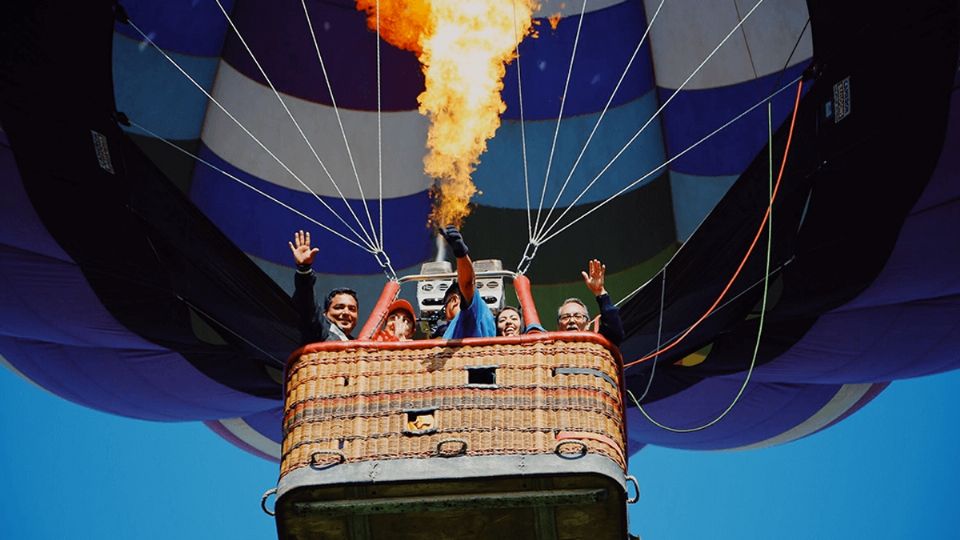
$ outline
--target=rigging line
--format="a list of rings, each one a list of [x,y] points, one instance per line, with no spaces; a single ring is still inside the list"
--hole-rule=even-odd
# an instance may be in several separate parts
[[[282,367],[285,362],[267,352],[216,318],[201,309],[182,296],[179,290],[173,284],[159,285],[154,282],[136,279],[128,273],[117,273],[105,267],[99,268],[95,265],[88,269],[117,281],[124,281],[157,292],[161,292],[177,299],[196,311],[196,312],[235,336],[257,350],[266,357],[276,362],[278,367]],[[156,263],[160,266],[165,268],[165,261],[160,255],[151,237],[148,235],[145,240],[153,253]],[[133,214],[141,220],[146,218],[135,209],[130,208]],[[259,307],[264,307],[263,303],[254,300]]]
[[[295,179],[329,211],[336,217],[362,242],[369,248],[373,248],[373,243],[369,243],[332,208],[318,195],[294,172],[268,148],[231,113],[173,59],[147,36],[133,21],[128,19],[128,23],[148,43],[156,50],[182,74],[228,117],[282,167],[288,173]]]
[[[228,172],[220,168],[206,160],[170,141],[158,134],[131,119],[128,119],[131,125],[150,135],[171,147],[229,178],[277,204],[313,223],[349,243],[354,245],[363,250],[370,253],[375,253],[370,247],[366,247],[324,224],[268,194]]]
[[[356,180],[359,192],[368,221],[371,228],[371,234],[376,238],[376,229],[373,223],[356,166],[355,160],[346,135],[345,130],[337,104],[334,95],[330,81],[319,47],[312,21],[306,6],[305,0],[301,0],[301,4],[303,8],[308,27],[321,68],[335,114],[348,156],[350,164]],[[323,168],[339,193],[339,188],[325,168],[314,150],[314,155]],[[379,128],[379,47],[378,49],[378,130]],[[375,240],[370,240],[378,249],[382,249],[382,237],[379,244]],[[344,203],[347,204],[342,192],[340,197],[344,199]],[[377,39],[379,40],[379,25],[378,27]],[[266,76],[261,67],[261,72],[266,79]],[[252,58],[254,54],[248,49]],[[280,98],[279,92],[277,93],[278,100]],[[313,151],[313,147],[310,145],[311,151]],[[378,12],[378,22],[379,20],[379,10]],[[304,139],[306,142],[306,137],[304,134]],[[271,83],[271,88],[274,86]],[[293,119],[292,114],[290,119]],[[237,34],[239,38],[239,32]]]
[[[765,0],[759,0],[754,6],[721,41],[698,66],[670,96],[653,114],[588,184],[577,197],[561,214],[550,227],[544,227],[545,231],[537,237],[541,240],[564,217],[599,179],[620,157],[627,149],[647,128],[685,87],[689,82],[709,61]]]
[[[791,258],[770,271],[767,275],[758,279],[735,295],[726,300],[710,313],[708,318],[721,311],[744,295],[752,290],[758,285],[762,285],[767,277],[772,277],[794,261],[794,257]],[[669,343],[678,338],[687,329],[683,329],[664,341]],[[642,288],[641,287],[631,293],[628,297],[634,294]],[[614,304],[619,306],[623,300]]]
[[[559,131],[562,120],[568,89],[578,45],[587,0],[583,0],[579,19],[572,50],[560,105],[560,109],[554,133],[543,185],[534,227],[534,236],[537,236],[540,224],[540,218],[555,151]]]
[[[701,317],[670,344],[637,360],[625,364],[624,369],[650,358],[655,354],[661,353],[671,349],[681,342],[710,315],[710,313],[720,302],[729,290],[733,283],[739,275],[756,245],[767,221],[772,213],[772,205],[776,198],[781,184],[790,150],[803,87],[802,80],[797,86],[797,92],[783,157],[769,204],[758,229],[748,249],[734,273],[714,302]]]
[[[259,352],[274,362],[276,367],[282,367],[286,365],[285,359],[280,359],[266,351],[256,344],[205,311],[178,293],[174,292],[176,298],[208,320],[214,323]]]
[[[745,29],[741,28],[741,33],[743,37],[744,43],[748,58],[751,64],[755,79],[758,79],[759,77],[755,62],[752,53],[745,31]],[[738,0],[732,0],[738,19],[742,19],[739,8]]]
[[[764,276],[760,278],[718,306],[711,315],[723,309],[732,302],[735,301],[758,285],[763,284]],[[656,276],[650,280],[622,298],[613,304],[619,307],[626,301],[631,298],[653,280]],[[786,261],[775,268],[770,272],[770,277],[779,272],[794,261],[795,257],[791,257]],[[681,331],[666,341],[671,341],[680,335]]]
[[[781,69],[778,77],[771,89],[776,89],[781,83],[786,70],[789,66],[793,56],[796,52],[804,34],[809,27],[810,19],[808,17],[795,42],[787,59]],[[619,307],[624,302],[631,298],[650,283],[655,278],[652,278],[623,297],[614,304]],[[731,301],[737,298],[754,287],[762,283],[763,277],[720,306],[718,309],[722,309]],[[670,258],[664,265],[664,269],[669,266],[682,250],[682,245]],[[773,270],[773,273],[778,272],[785,266],[791,262],[793,257]],[[702,226],[707,217],[704,217],[694,230],[694,234]],[[793,79],[795,80],[787,84],[788,87],[799,79]],[[774,92],[770,97],[775,96],[778,92]],[[781,91],[785,88],[781,86]]]
[[[533,234],[528,175],[528,163],[526,147],[522,85],[521,68],[520,45],[521,39],[518,32],[517,9],[516,0],[513,0],[514,29],[515,37],[517,42],[516,51],[516,64],[518,96],[521,133],[521,145],[526,205],[526,213],[528,229],[528,240],[533,240]]]
[[[780,70],[778,77],[772,86],[772,88],[776,88],[780,83],[793,57],[796,52],[803,37],[809,27],[810,19],[808,15],[805,23],[800,32],[783,66]]]
[[[354,218],[367,240],[372,246],[376,247],[376,243],[368,233],[336,183],[323,162],[319,157],[314,147],[307,137],[280,94],[263,68],[229,15],[223,6],[220,0],[215,0],[222,13],[245,49],[283,108],[320,166],[339,194],[349,212]]]
[[[753,283],[746,287],[735,295],[726,300],[710,313],[708,318],[714,315],[724,309],[730,304],[734,302],[744,295],[763,283],[767,276],[772,277],[794,261],[794,257],[792,257],[772,270],[765,276],[758,279]],[[643,285],[619,301],[615,303],[618,307],[627,299],[643,288]],[[670,342],[679,337],[686,329],[677,332],[665,342]]]
[[[592,208],[540,241],[541,245],[552,239],[579,221],[583,219],[645,180],[717,134],[758,108],[772,98],[786,90],[796,83],[802,80],[802,76],[794,79],[773,93],[744,111],[674,156],[645,174]],[[556,225],[563,216],[562,213],[553,224]]]
[[[376,7],[376,51],[377,83],[377,127],[378,161],[378,199],[379,221],[379,245],[382,250],[384,246],[383,235],[383,192],[382,185],[383,181],[382,166],[382,135],[381,118],[382,114],[381,91],[381,61],[380,38],[380,0],[377,0]]]
[[[612,92],[573,165],[544,220],[544,225],[548,222],[558,203],[583,157],[617,93],[642,46],[645,42],[654,23],[660,12],[666,0],[661,0],[653,16],[638,43]]]
[[[772,208],[774,192],[773,187],[773,157],[772,104],[768,102],[768,201],[769,217],[766,221],[767,229],[767,243],[765,275],[762,300],[757,332],[754,349],[747,373],[735,397],[722,413],[705,424],[690,428],[675,428],[667,426],[655,420],[645,411],[637,398],[628,390],[630,396],[641,413],[647,420],[662,429],[676,433],[687,433],[704,430],[714,425],[724,418],[740,400],[752,377],[752,373],[755,368],[761,339],[763,332],[769,288],[769,280],[772,245]],[[784,157],[785,159],[789,148],[786,148]],[[649,389],[652,376],[646,389]]]
[[[662,330],[663,316],[665,308],[665,298],[666,266],[661,270],[662,276],[662,280],[660,300],[660,307],[658,321],[657,345],[658,352],[662,343]],[[655,375],[659,353],[653,359],[653,363],[648,378],[647,384],[640,398],[635,400],[639,407],[639,401],[642,401],[647,395],[651,387]]]

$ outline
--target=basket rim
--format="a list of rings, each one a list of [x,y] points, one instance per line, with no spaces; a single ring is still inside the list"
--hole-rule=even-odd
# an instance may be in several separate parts
[[[363,340],[316,342],[304,345],[293,351],[287,360],[285,367],[289,368],[291,363],[299,359],[302,355],[320,352],[340,352],[353,349],[369,349],[389,351],[415,350],[439,347],[458,348],[470,346],[521,345],[548,342],[557,342],[590,343],[602,346],[612,355],[617,362],[618,366],[622,366],[622,356],[618,348],[599,333],[584,331],[551,331],[527,334],[519,336],[503,336],[480,338],[469,338],[446,340],[438,338],[400,342],[387,342]]]

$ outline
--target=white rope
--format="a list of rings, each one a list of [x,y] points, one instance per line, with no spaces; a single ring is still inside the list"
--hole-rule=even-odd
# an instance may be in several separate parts
[[[370,245],[376,247],[376,243],[366,230],[344,195],[302,129],[273,83],[254,54],[222,4],[220,0],[215,0],[222,13],[245,49],[283,108],[322,169],[340,196],[349,212],[354,218]],[[371,221],[371,230],[373,226]]]
[[[345,146],[351,166],[353,172],[356,180],[359,192],[368,221],[371,228],[371,232],[376,238],[376,232],[363,190],[355,162],[345,131],[332,88],[319,47],[318,43],[309,13],[304,0],[300,0],[302,5],[310,33],[321,68],[331,101],[339,127]],[[382,234],[381,236],[379,244],[375,241],[372,242],[380,249],[382,249]],[[379,77],[378,79],[378,130],[379,128]],[[339,193],[339,189],[334,182],[334,187],[336,187]],[[344,194],[340,193],[342,199]],[[347,204],[345,198],[343,203]],[[327,176],[331,176],[328,172]],[[313,150],[312,145],[310,150]],[[379,36],[379,29],[378,31],[378,38]],[[251,51],[251,58],[253,55]],[[329,179],[333,182],[332,178]],[[378,78],[379,76],[379,70],[378,72]],[[317,158],[319,162],[319,157],[317,157]],[[381,222],[381,228],[382,226],[382,220]],[[315,151],[314,154],[316,156]],[[325,167],[324,170],[326,172]]]
[[[573,165],[544,220],[544,224],[548,223],[551,216],[560,200],[561,197],[572,178],[578,166],[586,152],[593,138],[618,91],[635,59],[646,40],[654,23],[662,8],[665,0],[661,0],[653,16],[638,43],[612,92]]]
[[[781,69],[781,75],[786,70],[790,63],[804,34],[809,27],[810,19],[808,17],[798,36],[789,56]],[[623,297],[614,304],[619,307],[624,302],[630,299],[649,284],[657,276],[655,276]],[[756,286],[762,283],[765,278],[761,278],[755,282],[732,298],[718,307],[716,311],[723,309],[726,305],[735,300]],[[680,253],[683,246],[681,246],[669,259],[663,266],[663,272],[667,268]],[[705,214],[700,220],[688,239],[694,235],[703,225],[708,217]],[[778,272],[793,261],[793,256],[772,271],[770,275]],[[798,82],[797,78],[792,82]],[[674,336],[671,341],[678,336]]]
[[[541,213],[553,161],[559,131],[562,120],[568,89],[578,45],[587,0],[583,0],[576,33],[565,82],[558,116],[550,152],[543,185],[536,218],[534,226],[534,238],[538,235]],[[535,240],[531,238],[531,243]]]
[[[351,226],[325,201],[311,189],[308,185],[268,148],[231,113],[173,59],[164,51],[131,20],[127,20],[131,27],[142,36],[142,38],[156,50],[182,74],[229,118],[269,155],[289,174],[303,187],[311,194],[329,211],[336,217],[369,249],[374,249],[373,245],[361,235]]]
[[[168,140],[160,135],[132,120],[129,121],[131,125],[157,139],[171,147],[242,185],[273,202],[309,221],[349,243],[354,245],[361,249],[370,253],[374,253],[374,251],[345,236],[339,232],[281,201],[239,178],[193,153]]]
[[[797,77],[775,92],[749,108],[673,157],[629,184],[613,195],[604,200],[599,204],[540,241],[541,245],[547,242],[579,221],[601,208],[614,199],[633,188],[633,187],[659,171],[720,132],[799,81],[803,77]],[[562,213],[553,224],[556,225],[563,216]],[[563,211],[569,210],[572,206]],[[548,228],[547,233],[551,232]]]
[[[666,265],[661,271],[663,276],[662,280],[660,300],[660,307],[658,319],[658,326],[656,350],[657,352],[652,359],[652,366],[645,389],[639,399],[635,398],[635,402],[639,405],[639,402],[643,400],[647,395],[651,387],[655,374],[658,360],[662,343],[662,327],[665,304]]]
[[[382,250],[384,246],[383,235],[383,194],[382,183],[383,179],[382,170],[382,149],[381,104],[381,62],[380,39],[380,0],[377,0],[376,7],[376,34],[375,38],[376,42],[377,108],[377,133],[378,155],[378,197],[379,219],[379,245]]]
[[[619,158],[628,148],[660,114],[689,82],[709,61],[765,0],[759,0],[750,10],[706,57],[698,66],[671,95],[627,142],[582,191],[578,196],[561,214],[553,224],[547,227],[545,223],[544,231],[537,237],[542,240],[563,217],[586,193],[599,179]]]
[[[516,53],[516,66],[519,108],[522,146],[521,144],[523,167],[524,183],[526,203],[526,213],[528,229],[528,241],[533,239],[532,216],[530,200],[528,173],[528,164],[525,133],[525,127],[523,103],[520,50],[519,48],[521,40],[518,30],[517,7],[516,0],[513,0],[514,24],[515,38],[517,42]]]
[[[772,106],[768,101],[768,141],[769,171],[768,192],[767,247],[764,276],[764,285],[756,339],[752,357],[745,377],[737,393],[731,402],[720,414],[710,421],[698,426],[687,428],[677,428],[664,425],[651,417],[628,388],[627,393],[643,416],[651,423],[659,428],[675,433],[691,433],[706,429],[716,424],[724,418],[740,400],[751,379],[755,367],[764,326],[768,296],[772,241],[773,199],[773,158],[772,149],[773,145],[772,124]],[[648,390],[651,381],[648,381]]]

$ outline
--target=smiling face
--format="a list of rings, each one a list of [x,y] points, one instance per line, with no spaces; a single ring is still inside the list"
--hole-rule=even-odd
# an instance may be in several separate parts
[[[511,308],[506,308],[498,314],[496,322],[497,324],[498,334],[502,336],[519,336],[521,333],[521,327],[522,323],[519,313],[515,310]]]
[[[327,310],[325,316],[347,334],[350,334],[357,324],[358,316],[358,304],[356,299],[352,295],[345,293],[334,295]]]
[[[558,315],[558,329],[564,331],[573,331],[584,330],[588,321],[587,309],[581,304],[574,302],[567,302],[561,306]]]

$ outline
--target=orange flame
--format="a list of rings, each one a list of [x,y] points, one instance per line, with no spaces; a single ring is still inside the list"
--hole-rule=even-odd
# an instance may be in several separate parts
[[[552,30],[556,30],[560,21],[562,17],[562,13],[559,12],[551,15],[547,18],[550,26]]]
[[[470,179],[489,140],[500,125],[500,116],[506,108],[500,96],[507,64],[513,59],[518,42],[531,32],[535,0],[380,0],[380,35],[390,44],[417,53],[425,78],[425,91],[418,96],[419,111],[431,120],[427,140],[428,153],[424,159],[424,171],[436,180],[435,201],[431,221],[437,225],[460,224],[470,212],[469,202],[477,190]],[[369,28],[376,29],[377,0],[357,0],[357,8],[367,12]]]

